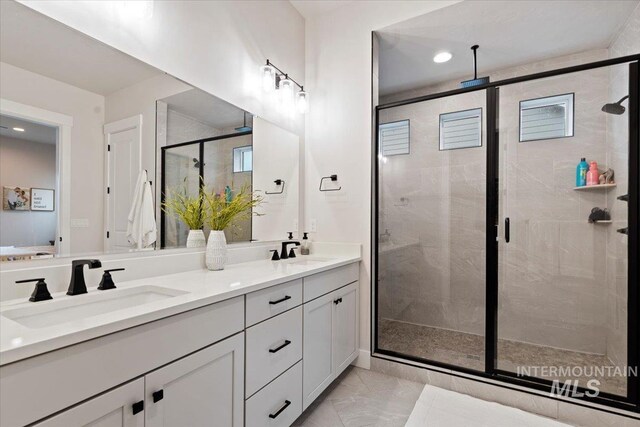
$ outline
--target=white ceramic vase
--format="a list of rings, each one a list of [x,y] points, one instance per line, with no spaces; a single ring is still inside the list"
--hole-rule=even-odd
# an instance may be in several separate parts
[[[211,230],[206,248],[206,264],[208,269],[214,271],[223,270],[227,260],[227,243],[224,231],[215,230]]]
[[[200,248],[206,246],[206,241],[205,236],[203,230],[190,230],[187,237],[186,246],[188,248]]]

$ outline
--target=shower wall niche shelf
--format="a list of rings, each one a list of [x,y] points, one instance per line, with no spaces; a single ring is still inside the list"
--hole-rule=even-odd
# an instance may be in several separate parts
[[[603,184],[587,186],[574,187],[574,190],[579,191],[590,191],[602,189],[607,189],[616,187],[617,186],[616,182],[611,184]]]
[[[597,220],[592,223],[594,224],[610,224],[614,221],[610,220]]]

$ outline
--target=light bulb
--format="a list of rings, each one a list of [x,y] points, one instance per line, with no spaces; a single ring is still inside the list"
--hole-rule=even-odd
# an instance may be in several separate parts
[[[269,92],[275,89],[275,68],[268,64],[261,67],[262,81],[263,91]]]
[[[288,79],[285,75],[285,79],[280,80],[278,90],[281,102],[283,109],[286,113],[291,113],[293,109],[294,84],[292,80]]]
[[[444,63],[448,61],[452,58],[452,54],[449,52],[444,51],[439,53],[434,56],[433,61],[436,63]]]
[[[304,90],[300,90],[296,95],[296,102],[298,111],[303,114],[307,112],[308,106],[308,95]]]

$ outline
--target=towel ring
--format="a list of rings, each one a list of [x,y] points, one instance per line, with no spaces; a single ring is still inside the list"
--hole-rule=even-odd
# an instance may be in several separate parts
[[[277,186],[281,186],[281,188],[279,192],[271,192],[265,191],[266,196],[267,195],[282,194],[284,191],[285,185],[285,181],[281,179],[277,179],[273,181],[276,185]]]
[[[341,190],[341,186],[337,188],[329,189],[323,189],[323,183],[326,179],[330,179],[333,182],[337,182],[338,178],[337,174],[333,174],[333,175],[322,177],[320,182],[319,191],[324,192],[337,191]]]

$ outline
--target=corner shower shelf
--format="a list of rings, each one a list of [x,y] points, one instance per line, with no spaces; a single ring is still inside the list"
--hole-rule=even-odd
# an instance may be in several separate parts
[[[618,185],[615,183],[611,184],[603,184],[587,186],[574,187],[574,190],[579,191],[591,191],[601,189],[607,189],[616,187]]]

